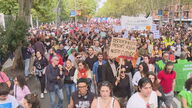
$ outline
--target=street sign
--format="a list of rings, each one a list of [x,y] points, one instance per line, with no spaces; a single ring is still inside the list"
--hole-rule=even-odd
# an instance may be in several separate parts
[[[76,16],[76,11],[75,10],[71,10],[70,13],[71,18],[72,17]]]

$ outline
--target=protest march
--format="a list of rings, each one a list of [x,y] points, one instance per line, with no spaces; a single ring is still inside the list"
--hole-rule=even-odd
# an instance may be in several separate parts
[[[21,52],[23,65],[23,75],[18,75],[11,80],[3,69],[3,65],[0,65],[0,108],[42,108],[40,99],[41,100],[45,99],[47,95],[49,100],[47,104],[51,108],[138,108],[192,108],[192,25],[183,23],[182,24],[176,23],[174,25],[169,22],[161,25],[153,21],[153,17],[133,16],[123,16],[120,18],[94,18],[90,19],[85,22],[76,22],[72,21],[64,22],[58,25],[55,23],[46,23],[42,24],[38,27],[31,27],[28,31],[27,42],[22,42]],[[28,82],[33,80],[35,78],[39,89],[38,93],[33,93]],[[17,57],[13,54],[15,58]]]

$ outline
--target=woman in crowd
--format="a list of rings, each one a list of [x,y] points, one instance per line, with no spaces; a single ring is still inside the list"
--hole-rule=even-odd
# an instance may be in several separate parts
[[[27,85],[24,77],[20,75],[16,77],[15,76],[14,83],[14,87],[13,91],[14,89],[13,93],[14,91],[14,96],[21,106],[22,100],[26,95],[30,94],[30,91]]]
[[[162,90],[162,88],[160,84],[159,85],[158,80],[156,74],[152,72],[150,72],[150,74],[149,72],[147,76],[152,82],[152,86],[153,84],[152,89],[154,91],[155,91],[158,97],[158,108],[160,108],[161,104],[161,102],[164,102],[165,100],[165,96]]]
[[[118,99],[120,103],[121,108],[125,108],[127,100],[130,98],[131,94],[130,80],[128,75],[125,74],[126,70],[125,66],[124,68],[123,66],[120,70],[120,76],[119,74],[116,80],[114,90],[114,94]]]
[[[107,81],[104,81],[100,83],[98,88],[99,92],[99,97],[95,98],[92,103],[91,108],[120,108],[120,104],[119,103],[113,96],[113,89],[111,83]]]
[[[131,96],[131,97],[128,101],[126,108],[157,108],[158,104],[157,103],[157,96],[155,92],[153,91],[152,90],[152,85],[153,85],[150,79],[145,77],[146,78],[142,78],[139,80],[138,87],[138,92],[137,92]]]
[[[78,64],[78,69],[75,70],[75,72],[73,80],[76,84],[77,82],[77,80],[81,78],[87,78],[89,80],[89,84],[91,84],[92,76],[91,70],[89,69],[87,63],[86,65],[85,61],[79,61]]]
[[[40,102],[37,95],[35,94],[29,94],[25,96],[23,100],[23,107],[26,108],[42,108],[40,106]]]
[[[160,50],[159,49],[157,45],[155,45],[152,52],[152,57],[158,58],[162,57],[162,51]]]
[[[185,90],[182,90],[179,94],[180,100],[181,98],[182,107],[185,108],[192,108],[192,77],[188,79],[185,83]]]
[[[8,77],[5,73],[1,71],[2,69],[2,65],[0,63],[0,83],[1,83],[5,82],[10,88],[11,86],[11,82]]]
[[[144,62],[148,65],[149,72],[154,72],[155,70],[155,69],[154,65],[150,63],[150,57],[148,55],[144,55],[143,58]]]
[[[66,64],[63,70],[65,76],[64,81],[64,87],[65,87],[68,100],[68,103],[70,103],[70,98],[73,91],[74,93],[76,86],[75,88],[75,83],[73,81],[73,77],[76,69],[77,68],[73,67],[71,60],[68,59],[66,62]]]
[[[149,72],[148,65],[146,63],[142,62],[139,64],[139,71],[136,72],[133,77],[132,81],[133,85],[137,87],[138,85],[139,80],[144,77],[146,77],[148,72]]]
[[[36,53],[36,57],[33,65],[34,67],[34,71],[35,73],[34,74],[36,75],[40,82],[41,88],[41,93],[40,97],[43,98],[44,98],[44,93],[46,93],[45,84],[45,69],[48,64],[48,63],[47,59],[43,56],[42,55],[38,50]]]

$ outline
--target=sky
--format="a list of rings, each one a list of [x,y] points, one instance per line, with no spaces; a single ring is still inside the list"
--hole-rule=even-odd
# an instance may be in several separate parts
[[[101,8],[107,0],[100,0],[100,2],[98,4],[98,8],[97,9]]]

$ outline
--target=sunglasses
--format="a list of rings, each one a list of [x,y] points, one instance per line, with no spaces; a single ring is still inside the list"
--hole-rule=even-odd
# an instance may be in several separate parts
[[[127,71],[121,71],[121,73],[125,73]]]

